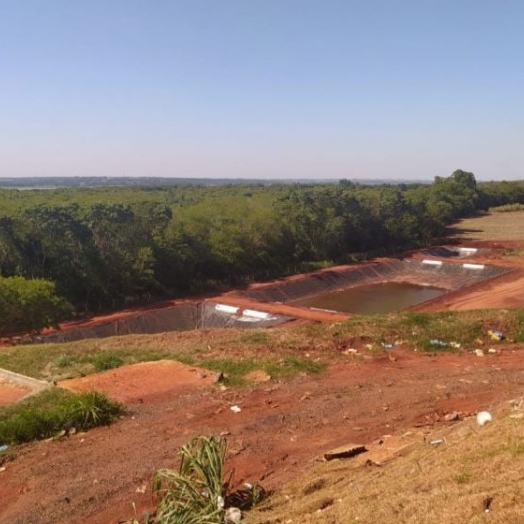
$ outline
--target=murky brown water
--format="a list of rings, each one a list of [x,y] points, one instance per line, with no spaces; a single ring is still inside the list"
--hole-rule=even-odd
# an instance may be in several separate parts
[[[393,312],[432,299],[444,294],[446,290],[433,287],[402,283],[389,282],[385,283],[365,285],[345,290],[331,292],[302,299],[292,302],[295,305],[358,314],[371,314]]]

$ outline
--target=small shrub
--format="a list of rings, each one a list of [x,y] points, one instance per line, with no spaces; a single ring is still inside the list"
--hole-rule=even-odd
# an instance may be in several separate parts
[[[122,412],[122,406],[111,400],[103,394],[94,391],[79,394],[69,398],[63,405],[61,413],[63,424],[72,427],[83,430],[90,429],[97,426],[108,425],[118,417]]]

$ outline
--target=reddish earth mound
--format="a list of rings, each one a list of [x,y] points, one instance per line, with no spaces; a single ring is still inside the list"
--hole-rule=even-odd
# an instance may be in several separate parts
[[[59,386],[76,392],[99,391],[118,401],[129,404],[140,403],[150,397],[175,392],[183,393],[193,392],[206,386],[213,382],[213,376],[211,372],[173,361],[162,360],[153,362],[145,362],[127,366],[88,376],[59,382]]]

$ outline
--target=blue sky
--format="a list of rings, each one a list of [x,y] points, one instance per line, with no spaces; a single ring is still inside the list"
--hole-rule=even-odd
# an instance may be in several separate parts
[[[460,169],[473,171],[479,179],[524,178],[524,2],[515,0],[101,0],[0,0],[0,176],[55,176],[78,175],[235,177],[250,178],[399,178],[428,179]]]

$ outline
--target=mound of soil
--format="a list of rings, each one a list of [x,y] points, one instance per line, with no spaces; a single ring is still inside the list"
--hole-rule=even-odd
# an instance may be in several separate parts
[[[59,386],[75,392],[96,391],[104,393],[114,399],[126,404],[140,403],[149,398],[170,392],[189,393],[207,386],[213,383],[214,377],[212,372],[173,361],[162,360],[153,362],[145,362],[121,367],[96,374],[60,382]]]

